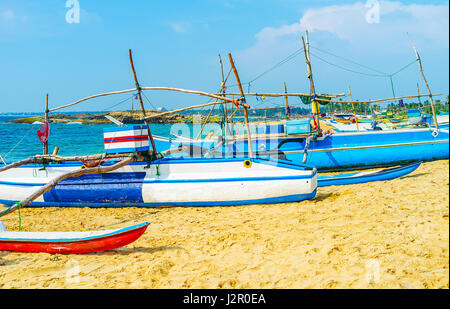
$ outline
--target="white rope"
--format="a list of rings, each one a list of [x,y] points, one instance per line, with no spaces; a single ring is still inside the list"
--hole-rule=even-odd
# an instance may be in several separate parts
[[[26,138],[33,128],[33,124],[30,129],[28,131],[16,145],[11,149],[9,151],[4,157],[5,159],[19,144]]]

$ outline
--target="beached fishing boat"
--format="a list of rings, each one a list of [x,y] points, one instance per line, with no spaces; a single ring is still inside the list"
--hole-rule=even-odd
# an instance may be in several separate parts
[[[330,175],[318,176],[318,187],[334,186],[339,185],[347,185],[363,183],[379,181],[384,181],[393,179],[405,176],[411,173],[417,169],[421,164],[421,162],[415,162],[417,163],[408,164],[397,167],[390,168],[372,171],[368,171],[353,173],[348,173],[336,175]]]
[[[146,222],[124,228],[98,231],[72,232],[25,232],[21,231],[17,232],[7,231],[0,220],[0,251],[61,254],[76,254],[97,252],[115,249],[129,244],[137,240],[146,230],[150,223]]]
[[[308,138],[309,134],[295,134],[291,135],[279,134],[260,136],[256,135],[252,137],[253,149],[257,149],[256,155],[262,157],[269,157],[288,160],[294,163],[305,163],[315,167],[319,170],[340,170],[350,168],[358,168],[394,165],[417,161],[430,161],[449,158],[449,129],[419,128],[415,129],[332,133],[317,137],[315,140]],[[183,155],[188,156],[199,156],[207,154],[218,157],[240,157],[248,154],[248,140],[242,137],[231,139],[221,145],[220,139],[213,141],[186,142],[185,140],[169,139],[161,137],[156,137],[157,144],[160,149],[187,146],[191,151]]]
[[[163,158],[150,163],[142,162],[131,163],[112,172],[101,174],[92,174],[66,179],[31,203],[30,206],[74,206],[107,207],[141,206],[145,207],[160,206],[198,206],[239,205],[269,203],[294,202],[314,198],[317,186],[317,173],[316,168],[262,159],[226,158],[197,159]],[[50,164],[42,171],[42,165],[26,165],[0,173],[0,203],[11,205],[22,200],[60,175],[72,171],[79,170],[84,165],[80,162],[63,162],[59,164]],[[112,166],[116,161],[107,161],[102,166]]]

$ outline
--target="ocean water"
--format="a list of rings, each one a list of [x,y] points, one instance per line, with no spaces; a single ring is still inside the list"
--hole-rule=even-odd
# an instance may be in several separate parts
[[[48,142],[49,153],[52,153],[55,146],[60,147],[58,155],[65,156],[84,155],[104,153],[103,134],[103,128],[110,127],[114,127],[117,125],[111,124],[82,125],[80,124],[50,124],[50,134]],[[0,116],[0,153],[6,161],[8,163],[24,159],[37,154],[42,154],[43,146],[36,133],[40,126],[39,124],[17,124],[6,121],[21,117],[14,116]],[[201,128],[201,124],[151,124],[150,127],[152,134],[172,138],[176,135],[188,137],[192,138],[196,138]],[[216,124],[207,124],[203,131],[202,138],[212,131],[217,135],[221,130],[220,125]],[[245,132],[244,125],[236,125],[234,129],[238,132]],[[158,149],[159,152],[166,149]]]
[[[49,154],[53,151],[54,147],[58,146],[60,149],[58,154],[63,156],[82,155],[104,153],[103,134],[103,128],[117,126],[113,124],[86,125],[74,124],[50,124],[50,134],[48,142]],[[12,162],[30,157],[37,154],[42,154],[43,148],[42,142],[38,139],[37,132],[40,126],[39,124],[23,124],[9,123],[7,121],[18,117],[0,116],[0,153],[7,162]],[[153,134],[163,136],[170,136],[171,125],[162,124],[151,124],[151,130]]]

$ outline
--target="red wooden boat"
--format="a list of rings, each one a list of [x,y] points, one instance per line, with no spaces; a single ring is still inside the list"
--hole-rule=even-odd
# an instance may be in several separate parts
[[[0,251],[31,252],[40,252],[56,254],[72,254],[96,252],[110,250],[124,246],[133,242],[139,238],[145,231],[150,223],[146,222],[129,227],[109,230],[97,231],[75,232],[10,232],[0,229]]]

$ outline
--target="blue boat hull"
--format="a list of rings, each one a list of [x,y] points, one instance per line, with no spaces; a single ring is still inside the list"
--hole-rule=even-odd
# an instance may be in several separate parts
[[[326,176],[318,176],[318,187],[334,186],[339,185],[347,185],[364,183],[378,181],[383,181],[390,180],[408,175],[414,171],[420,166],[421,162],[416,162],[418,163],[408,164],[403,166],[385,169],[366,173],[355,173],[345,174]]]
[[[423,129],[401,130],[370,132],[355,132],[330,134],[310,142],[307,157],[306,164],[313,166],[320,170],[333,170],[352,169],[382,166],[389,166],[419,161],[431,161],[449,158],[449,135],[448,130],[439,130],[438,136],[433,136],[433,129]],[[302,137],[283,136],[268,138],[256,138],[252,140],[253,149],[258,156],[286,160],[296,163],[302,163],[306,139]],[[248,140],[236,140],[215,150],[214,156],[235,157],[248,155]],[[206,150],[214,147],[216,143],[173,143],[158,141],[159,150],[186,145],[192,146]]]

